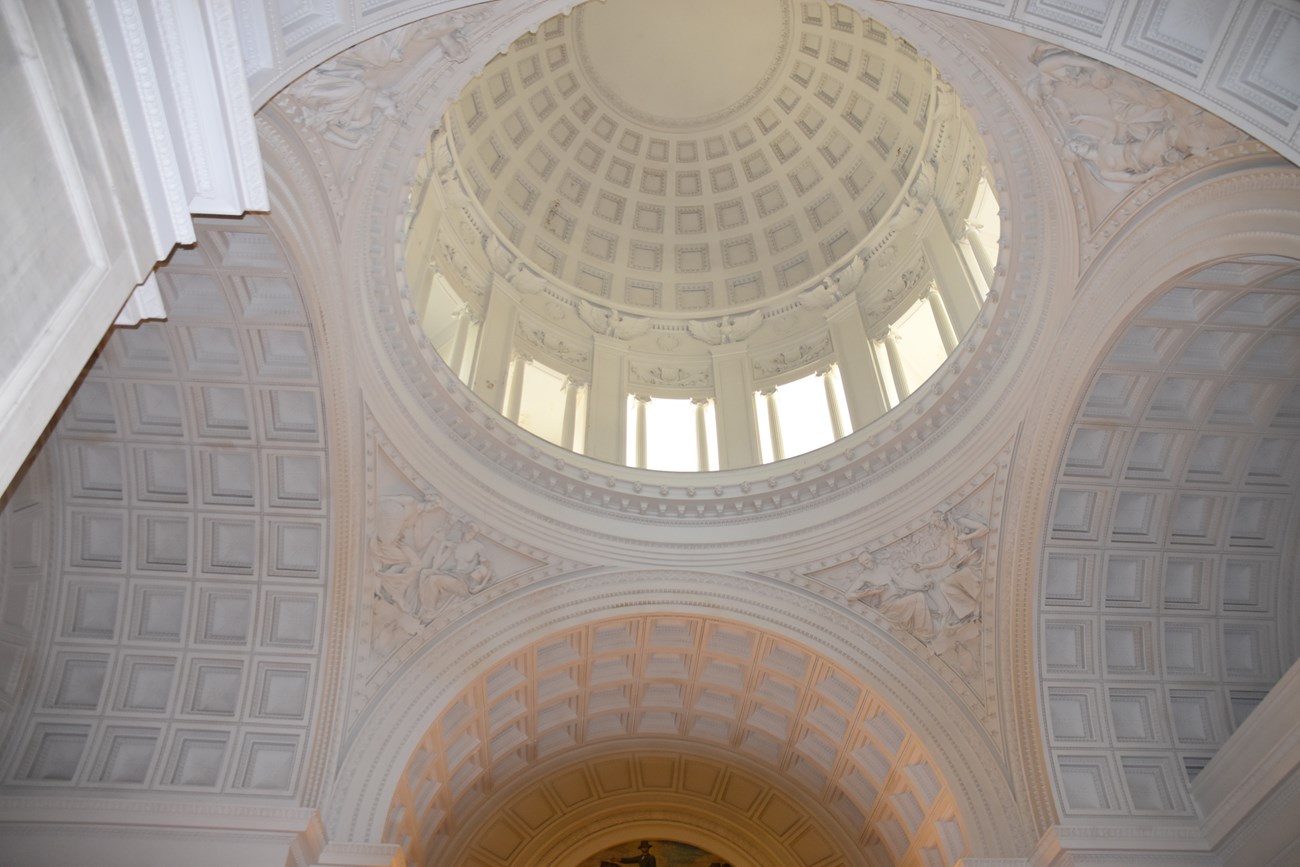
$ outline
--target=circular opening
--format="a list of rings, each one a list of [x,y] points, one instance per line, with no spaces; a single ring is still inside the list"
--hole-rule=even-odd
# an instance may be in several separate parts
[[[546,21],[488,64],[446,113],[426,159],[427,178],[409,217],[404,261],[421,328],[448,365],[485,401],[526,430],[573,451],[627,466],[683,471],[739,468],[788,458],[823,446],[875,421],[918,389],[941,366],[976,319],[992,281],[1001,229],[982,140],[955,93],[907,41],[845,6],[787,2],[694,4],[671,16],[657,0],[607,0]]]

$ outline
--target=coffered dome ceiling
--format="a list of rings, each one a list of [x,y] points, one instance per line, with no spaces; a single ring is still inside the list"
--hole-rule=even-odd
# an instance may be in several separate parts
[[[636,0],[612,0],[548,19],[515,40],[466,85],[443,116],[415,176],[401,229],[399,293],[424,341],[488,404],[528,431],[574,452],[633,467],[691,471],[750,466],[803,454],[872,423],[925,384],[973,327],[995,283],[1002,220],[982,134],[954,91],[911,43],[847,6],[782,1],[726,2],[679,10]],[[755,411],[755,395],[767,396],[765,413]],[[799,401],[817,403],[806,412],[791,409]]]
[[[889,213],[921,162],[937,80],[933,68],[910,45],[847,7],[768,0],[760,3],[628,0],[605,4],[585,4],[518,39],[468,86],[447,117],[464,182],[498,233],[540,271],[605,302],[652,310],[694,312],[742,307],[798,287],[843,260]]]

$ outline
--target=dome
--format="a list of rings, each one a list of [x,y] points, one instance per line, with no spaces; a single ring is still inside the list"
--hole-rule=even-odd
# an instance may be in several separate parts
[[[611,0],[584,4],[517,39],[462,91],[430,145],[425,189],[413,200],[405,259],[423,329],[450,366],[485,400],[529,431],[575,451],[628,466],[691,471],[746,466],[801,454],[868,425],[919,387],[955,348],[989,294],[998,237],[997,203],[986,177],[984,144],[957,96],[913,45],[848,7],[777,0],[700,3]]]

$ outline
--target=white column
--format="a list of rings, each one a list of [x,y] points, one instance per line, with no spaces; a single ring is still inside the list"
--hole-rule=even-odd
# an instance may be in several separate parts
[[[762,390],[760,394],[764,395],[769,426],[770,443],[774,460],[782,460],[785,456],[778,409],[775,399],[776,387],[769,387]]]
[[[905,373],[903,369],[900,350],[898,345],[899,337],[897,333],[891,326],[886,331],[883,341],[886,349],[887,357],[896,391],[900,403],[910,392]]]
[[[944,302],[937,287],[933,283],[926,296],[944,348],[946,352],[950,354],[956,349],[958,340]]]
[[[716,404],[715,411],[718,432],[720,465],[722,469],[754,466],[762,462],[753,396],[752,366],[746,349],[742,346],[725,344],[712,349]]]
[[[822,380],[833,431],[833,435],[836,441],[845,435],[842,412],[832,377],[833,366],[828,366],[816,372]]]
[[[635,466],[642,468],[647,468],[648,447],[647,428],[647,405],[652,398],[645,395],[635,395],[635,409],[636,413],[635,424]]]
[[[566,380],[565,389],[565,404],[561,444],[566,449],[573,450],[575,440],[577,401],[578,393],[583,383],[571,377]]]
[[[971,270],[977,268],[974,262],[965,263],[958,242],[953,241],[938,212],[934,212],[926,222],[922,243],[926,258],[931,267],[954,332],[959,337],[974,323],[982,304],[982,296]]]
[[[457,312],[457,329],[450,358],[446,360],[453,371],[460,375],[464,367],[466,349],[471,317],[468,307],[461,307]]]
[[[968,220],[964,223],[964,237],[971,249],[983,278],[985,290],[990,286],[994,272],[995,262],[990,256],[984,245],[980,232],[983,227]]]
[[[509,380],[510,384],[507,403],[503,414],[512,421],[518,422],[524,381],[525,369],[531,359],[522,354],[516,354],[513,360]]]
[[[516,303],[505,291],[490,290],[473,366],[470,385],[474,392],[499,411],[504,411],[506,403],[506,381],[512,354],[517,318]]]
[[[885,413],[889,408],[884,382],[862,320],[856,297],[851,296],[842,300],[827,311],[827,321],[837,364],[844,389],[850,425],[855,430],[868,424]]]
[[[697,469],[706,472],[709,468],[709,456],[706,411],[711,399],[704,397],[697,397],[692,399],[695,410],[695,421],[697,452]]]
[[[626,442],[627,363],[625,342],[607,335],[593,335],[594,341],[586,424],[586,454],[613,463],[624,463]]]

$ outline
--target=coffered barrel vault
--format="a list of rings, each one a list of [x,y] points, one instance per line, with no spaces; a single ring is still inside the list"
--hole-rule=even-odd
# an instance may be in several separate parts
[[[565,866],[644,839],[692,842],[737,866],[1289,865],[1300,847],[1292,825],[1300,784],[1295,469],[1300,173],[1295,167],[1297,14],[1289,3],[821,2],[607,0],[602,4],[203,0],[200,28],[225,82],[247,80],[256,110],[196,105],[162,65],[169,19],[144,0],[114,6],[112,32],[66,31],[77,50],[125,73],[177,129],[256,130],[270,210],[241,218],[205,218],[155,276],[169,319],[111,332],[0,504],[0,847],[15,863],[132,865],[184,857],[197,864]],[[83,131],[70,108],[39,128],[75,146],[51,153],[85,175],[96,212],[146,220],[125,184],[94,181],[120,123],[132,142],[168,138],[109,89]],[[50,10],[12,2],[2,15],[40,37],[24,41],[18,102],[80,91]],[[689,406],[691,468],[653,469],[655,409],[677,399]],[[798,455],[779,401],[806,381],[838,429]],[[58,231],[30,247],[28,267],[61,292],[69,263],[50,258]],[[26,285],[5,294],[28,325],[49,312]],[[555,388],[533,403],[526,387],[544,367]],[[744,460],[705,461],[711,435]],[[926,340],[935,346],[925,369],[907,356]],[[27,123],[4,133],[32,153]],[[107,164],[143,173],[125,150]]]

